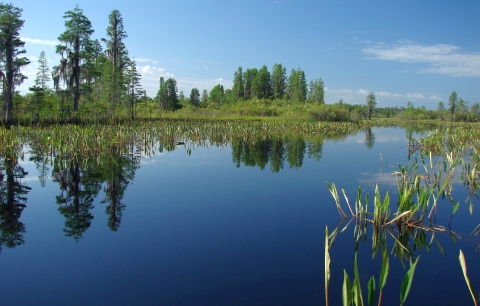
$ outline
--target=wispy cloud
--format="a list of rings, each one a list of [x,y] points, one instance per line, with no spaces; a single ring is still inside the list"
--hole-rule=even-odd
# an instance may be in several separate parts
[[[133,58],[131,59],[138,63],[156,62],[155,63],[157,62],[152,59],[146,58]]]
[[[195,87],[202,91],[203,89],[210,90],[218,84],[222,84],[226,88],[230,88],[232,85],[232,81],[221,78],[205,79],[182,77],[175,76],[174,74],[167,71],[163,68],[147,65],[142,66],[138,65],[137,68],[142,77],[141,83],[143,87],[147,92],[148,96],[154,97],[159,89],[159,80],[162,75],[165,78],[175,78],[177,85],[179,91],[184,91],[185,95],[189,95],[191,89]]]
[[[35,39],[24,37],[20,37],[21,40],[27,43],[36,44],[49,45],[54,46],[60,44],[58,41],[48,40]]]
[[[425,45],[417,44],[410,41],[400,41],[396,44],[390,45],[380,44],[362,49],[363,53],[370,55],[367,59],[373,59],[389,61],[395,61],[409,63],[423,63],[430,66],[426,68],[421,68],[416,71],[419,73],[434,73],[457,77],[480,77],[480,53],[467,53],[461,52],[461,48],[457,46],[449,44]]]
[[[416,101],[421,100],[425,101],[429,100],[434,101],[438,101],[442,99],[442,98],[435,94],[429,93],[409,93],[401,94],[396,92],[380,91],[374,92],[374,93],[380,106],[386,106],[383,101],[387,101],[399,103],[406,103],[407,100],[411,100]],[[328,103],[332,103],[336,102],[340,99],[347,103],[360,104],[365,102],[366,96],[371,92],[363,88],[355,90],[342,88],[343,89],[332,89],[325,86],[325,93]],[[386,104],[392,104],[387,102]]]

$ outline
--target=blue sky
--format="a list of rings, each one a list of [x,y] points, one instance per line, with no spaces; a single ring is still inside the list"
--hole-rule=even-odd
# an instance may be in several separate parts
[[[24,26],[20,33],[26,43],[27,55],[33,63],[23,70],[30,78],[19,88],[24,94],[34,82],[39,53],[45,50],[50,66],[56,65],[60,57],[54,53],[57,38],[65,29],[63,15],[65,11],[73,9],[77,3],[91,21],[94,31],[93,38],[106,37],[108,14],[115,8],[122,13],[128,37],[125,41],[130,56],[135,58],[142,77],[142,84],[150,96],[155,96],[160,76],[176,78],[179,87],[187,96],[193,87],[208,90],[219,83],[230,89],[234,73],[239,66],[246,68],[261,68],[264,64],[271,70],[274,63],[281,63],[289,71],[293,68],[300,68],[306,72],[307,81],[321,77],[326,85],[326,103],[334,103],[341,98],[348,103],[363,103],[369,91],[376,93],[378,106],[406,106],[407,101],[434,109],[440,101],[446,102],[452,90],[471,104],[480,100],[480,0],[452,1],[293,1],[288,0],[254,1],[179,0],[173,1],[64,1],[50,0],[42,1],[20,0],[12,3],[23,10]]]

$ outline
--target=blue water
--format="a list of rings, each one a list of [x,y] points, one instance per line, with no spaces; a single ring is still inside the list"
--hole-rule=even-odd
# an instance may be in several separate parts
[[[42,188],[35,164],[26,158],[18,163],[29,173],[20,181],[31,188],[19,220],[25,225],[24,243],[13,248],[3,247],[0,256],[0,305],[324,305],[324,236],[326,225],[332,231],[341,220],[325,182],[334,182],[339,190],[343,187],[353,203],[357,187],[372,194],[377,183],[383,195],[388,189],[395,200],[396,182],[391,172],[397,170],[397,165],[407,163],[407,133],[402,128],[374,128],[375,142],[365,145],[365,133],[361,132],[338,140],[325,140],[318,160],[305,154],[291,166],[286,159],[278,172],[272,171],[268,162],[263,168],[235,162],[231,147],[196,147],[190,156],[180,145],[176,150],[142,158],[132,177],[124,180],[128,184],[120,201],[124,208],[114,231],[109,226],[106,195],[107,182],[102,181],[90,207],[91,222],[77,239],[64,235],[66,217],[60,213],[56,197],[61,194],[59,183],[52,180],[52,167],[49,165],[48,178]],[[473,304],[457,260],[459,249],[464,250],[471,280],[480,289],[480,282],[479,237],[466,237],[480,222],[477,198],[473,216],[469,216],[467,204],[462,204],[452,223],[452,229],[463,236],[454,246],[448,234],[436,234],[446,254],[441,255],[434,241],[429,252],[421,251],[414,254],[421,255],[407,305],[456,305]],[[330,297],[332,306],[341,304],[341,289],[344,268],[353,277],[354,242],[352,228],[339,235],[332,248]],[[368,238],[359,248],[359,268],[364,292],[369,278],[374,274],[378,284],[381,259],[372,259],[371,242]],[[383,305],[399,305],[399,290],[404,271],[398,258],[392,256],[390,274],[385,288]],[[448,225],[452,205],[445,200],[439,210],[437,224]],[[463,184],[454,184],[454,190],[465,196]]]

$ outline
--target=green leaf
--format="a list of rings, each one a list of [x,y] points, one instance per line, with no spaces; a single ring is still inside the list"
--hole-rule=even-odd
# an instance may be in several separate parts
[[[475,305],[478,305],[477,300],[477,295],[472,283],[471,282],[467,274],[467,268],[465,258],[463,253],[461,249],[460,251],[459,258],[460,263],[463,273],[465,279],[469,290],[472,297]]]
[[[400,304],[403,305],[407,297],[411,287],[416,266],[420,257],[419,255],[416,260],[412,265],[403,279],[401,286],[400,295]]]
[[[329,269],[330,262],[329,249],[329,245],[328,236],[329,238],[328,231],[328,227],[326,227],[325,236],[325,291],[326,305],[328,305],[328,288],[330,277],[330,267]]]
[[[368,284],[368,304],[369,306],[373,306],[375,302],[375,297],[376,293],[375,282],[374,276],[372,276],[369,281]]]
[[[357,256],[357,254],[355,254],[354,267],[354,273],[353,294],[353,298],[354,304],[358,306],[362,305],[363,306],[364,305],[363,300],[358,271]]]
[[[380,291],[382,291],[386,283],[386,280],[388,276],[389,266],[389,256],[387,252],[386,247],[383,247],[382,254],[383,259],[382,264],[381,270],[379,278],[379,283]]]
[[[348,306],[351,305],[352,299],[352,287],[347,273],[345,269],[344,271],[344,280],[342,290],[342,298],[343,304],[344,306]]]
[[[434,238],[435,241],[439,249],[441,254],[444,255],[444,251],[442,247],[436,238]]]
[[[457,202],[453,207],[452,211],[452,215],[454,215],[458,209],[460,202]]]

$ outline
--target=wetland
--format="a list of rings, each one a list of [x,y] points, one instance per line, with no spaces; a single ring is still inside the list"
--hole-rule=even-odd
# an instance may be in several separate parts
[[[459,261],[459,249],[464,252],[470,282],[478,287],[479,273],[478,248],[480,244],[478,209],[478,128],[471,125],[395,125],[380,121],[362,123],[302,123],[247,121],[160,120],[118,125],[69,125],[1,130],[0,252],[2,297],[6,304],[144,304],[159,303],[167,305],[316,305],[326,303],[325,291],[331,305],[341,304],[345,272],[354,283],[354,262],[366,305],[371,275],[377,280],[376,304],[381,289],[383,305],[399,304],[402,281],[414,262],[416,267],[406,305],[474,304]],[[389,259],[388,277],[380,284],[379,277],[386,255]],[[327,270],[330,274],[327,290],[324,283]],[[327,253],[331,261],[327,269],[324,263]],[[335,184],[339,205],[332,190]]]

